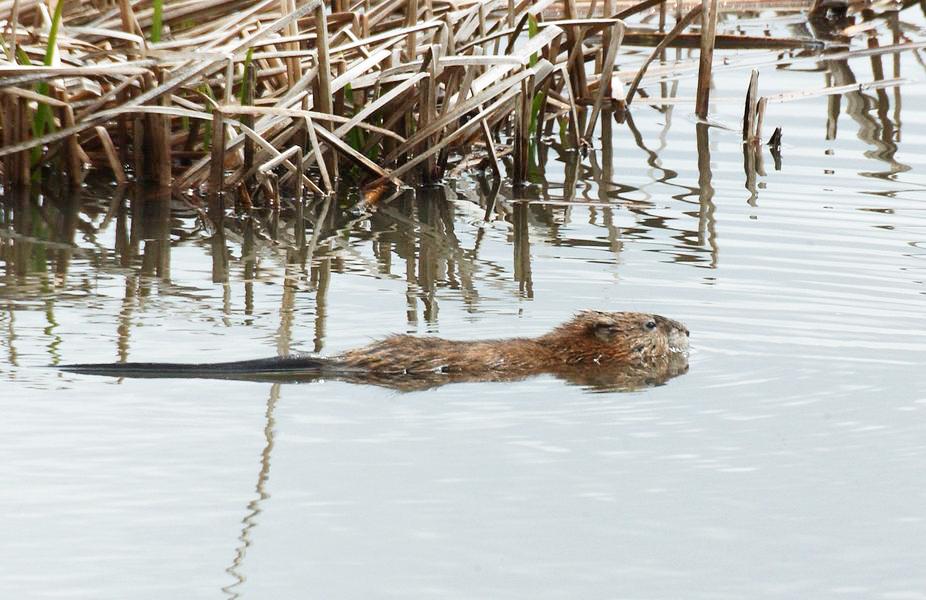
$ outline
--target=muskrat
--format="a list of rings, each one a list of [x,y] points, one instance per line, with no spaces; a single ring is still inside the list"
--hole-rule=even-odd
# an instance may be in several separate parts
[[[309,380],[328,377],[355,382],[384,385],[398,389],[420,389],[455,381],[491,381],[519,379],[548,372],[575,383],[616,385],[623,388],[661,382],[686,370],[689,331],[682,323],[658,315],[633,312],[607,312],[586,310],[544,335],[538,337],[464,341],[406,335],[394,335],[368,345],[330,357],[299,355],[240,361],[196,364],[164,363],[124,363],[64,365],[60,368],[71,372],[128,377],[188,377],[275,380]]]

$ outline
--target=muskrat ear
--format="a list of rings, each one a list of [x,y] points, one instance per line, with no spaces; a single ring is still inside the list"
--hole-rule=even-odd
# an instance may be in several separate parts
[[[599,340],[610,343],[620,331],[619,326],[610,320],[599,320],[592,325],[592,331]]]

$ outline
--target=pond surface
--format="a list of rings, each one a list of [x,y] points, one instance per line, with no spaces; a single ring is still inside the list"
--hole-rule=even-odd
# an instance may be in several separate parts
[[[130,188],[89,187],[79,196],[4,198],[0,234],[0,421],[0,594],[6,598],[377,598],[926,598],[926,171],[926,87],[918,84],[768,105],[764,127],[784,129],[779,168],[768,148],[744,152],[738,131],[748,70],[730,68],[715,75],[714,127],[697,126],[689,104],[634,108],[632,122],[600,121],[588,157],[546,146],[530,189],[514,191],[469,174],[437,190],[405,193],[370,214],[318,201],[279,216],[230,221],[218,233],[184,203]],[[226,381],[114,379],[61,373],[47,365],[125,360],[229,361],[305,350],[333,354],[397,331],[464,339],[542,334],[581,308],[656,312],[685,322],[693,334],[689,372],[662,385],[623,392],[572,384],[550,376],[505,383],[459,383],[413,393],[336,381],[289,384]],[[922,56],[910,52],[786,65],[764,70],[759,86],[766,95],[876,79],[885,72],[923,80]],[[693,96],[693,78],[666,84],[662,95]],[[923,17],[908,10],[901,17],[917,32]]]

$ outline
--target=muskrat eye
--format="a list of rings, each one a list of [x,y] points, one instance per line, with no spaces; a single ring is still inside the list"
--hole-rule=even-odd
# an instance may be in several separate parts
[[[644,325],[647,330],[653,330],[655,329],[657,325],[655,321],[656,320],[649,320]]]

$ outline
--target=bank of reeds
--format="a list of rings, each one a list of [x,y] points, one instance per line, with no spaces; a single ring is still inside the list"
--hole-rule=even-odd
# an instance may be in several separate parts
[[[527,180],[530,144],[556,133],[576,149],[586,145],[604,109],[618,117],[639,97],[646,76],[665,80],[682,75],[693,66],[660,61],[669,46],[700,47],[697,115],[707,117],[712,48],[738,47],[777,50],[820,45],[812,39],[772,38],[717,31],[718,0],[692,2],[579,0],[222,0],[117,0],[0,0],[3,43],[0,77],[2,112],[0,157],[5,189],[29,185],[51,164],[78,185],[88,166],[111,170],[116,180],[129,178],[171,187],[174,193],[209,197],[214,208],[279,202],[281,194],[331,194],[340,180],[362,186],[371,202],[396,184],[438,182],[454,162],[490,168],[520,184]],[[748,107],[744,139],[756,136],[755,110]],[[755,84],[747,105],[757,105]],[[738,5],[764,7],[748,0]]]

